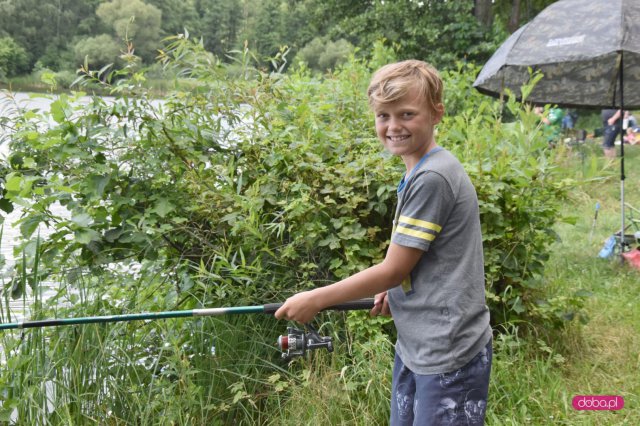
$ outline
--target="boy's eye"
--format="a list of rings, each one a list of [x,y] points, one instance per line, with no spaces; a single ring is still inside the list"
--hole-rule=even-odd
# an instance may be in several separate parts
[[[404,118],[410,118],[414,116],[415,114],[412,112],[404,112],[403,115]]]

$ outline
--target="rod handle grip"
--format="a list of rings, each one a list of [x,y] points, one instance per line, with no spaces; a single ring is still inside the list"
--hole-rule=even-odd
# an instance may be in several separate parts
[[[335,305],[327,307],[322,311],[327,311],[331,310],[338,311],[363,310],[369,310],[373,308],[374,304],[374,298],[366,298]],[[272,303],[263,305],[264,313],[269,314],[274,314],[284,303]]]

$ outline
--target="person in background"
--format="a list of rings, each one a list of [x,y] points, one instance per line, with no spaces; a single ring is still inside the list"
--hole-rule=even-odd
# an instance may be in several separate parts
[[[623,128],[626,130],[630,128],[637,127],[638,125],[637,119],[634,116],[630,111],[625,111],[624,115],[623,124]]]
[[[604,156],[608,158],[616,158],[615,145],[616,136],[618,137],[622,129],[622,115],[621,110],[615,109],[603,109],[601,112],[601,117],[603,125],[603,142],[602,144]]]
[[[383,146],[392,154],[402,158],[406,171],[397,189],[398,199],[390,245],[382,262],[333,284],[297,294],[289,298],[275,314],[276,318],[308,323],[320,310],[332,305],[375,295],[372,315],[391,314],[397,330],[392,385],[390,425],[484,424],[492,356],[492,331],[485,299],[483,249],[477,194],[461,163],[452,153],[436,144],[435,127],[441,120],[445,111],[442,102],[443,83],[436,70],[425,62],[410,60],[384,66],[375,73],[368,88],[369,103],[375,114],[375,130]]]
[[[624,136],[623,140],[625,144],[635,145],[640,142],[638,132],[639,129],[637,120],[630,111],[625,111],[622,126],[624,132]]]
[[[627,128],[626,135],[624,136],[624,140],[626,144],[635,145],[640,143],[640,127],[636,126],[632,127],[631,126]]]
[[[568,132],[572,131],[575,127],[578,117],[577,112],[573,109],[568,109],[564,115],[561,122],[561,127],[564,132]]]
[[[562,125],[564,116],[564,112],[561,108],[553,107],[549,108],[545,113],[545,108],[537,105],[534,109],[534,113],[540,117],[540,121],[543,123],[548,142],[551,146],[555,146],[560,137],[562,130]]]

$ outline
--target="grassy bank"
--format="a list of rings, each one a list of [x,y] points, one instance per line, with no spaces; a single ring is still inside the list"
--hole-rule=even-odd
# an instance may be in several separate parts
[[[552,256],[547,265],[546,282],[559,298],[578,290],[591,293],[586,309],[589,320],[585,325],[572,324],[549,340],[547,336],[532,337],[525,340],[507,336],[496,342],[496,353],[493,373],[492,394],[488,424],[640,425],[640,357],[640,314],[637,308],[640,298],[640,271],[634,270],[616,260],[604,260],[597,257],[604,241],[620,228],[620,187],[619,160],[609,163],[602,158],[595,143],[587,146],[586,162],[574,153],[568,155],[564,165],[567,173],[578,179],[586,178],[587,182],[573,191],[569,202],[565,205],[564,214],[575,218],[575,225],[563,223],[557,229],[560,239],[553,249]],[[626,401],[621,411],[575,411],[571,403],[574,395],[622,395]],[[625,198],[629,204],[636,206],[640,204],[639,172],[640,168],[640,147],[635,146],[625,149],[626,179]],[[596,202],[601,205],[597,221],[594,221]]]

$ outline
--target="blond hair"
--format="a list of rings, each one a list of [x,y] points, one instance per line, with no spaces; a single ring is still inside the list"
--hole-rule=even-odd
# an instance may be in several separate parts
[[[419,60],[406,60],[401,62],[386,65],[379,69],[373,76],[367,91],[370,106],[374,108],[378,105],[388,104],[397,101],[408,93],[410,89],[416,88],[433,113],[437,110],[438,105],[442,104],[443,84],[438,72],[434,67],[427,63]]]

